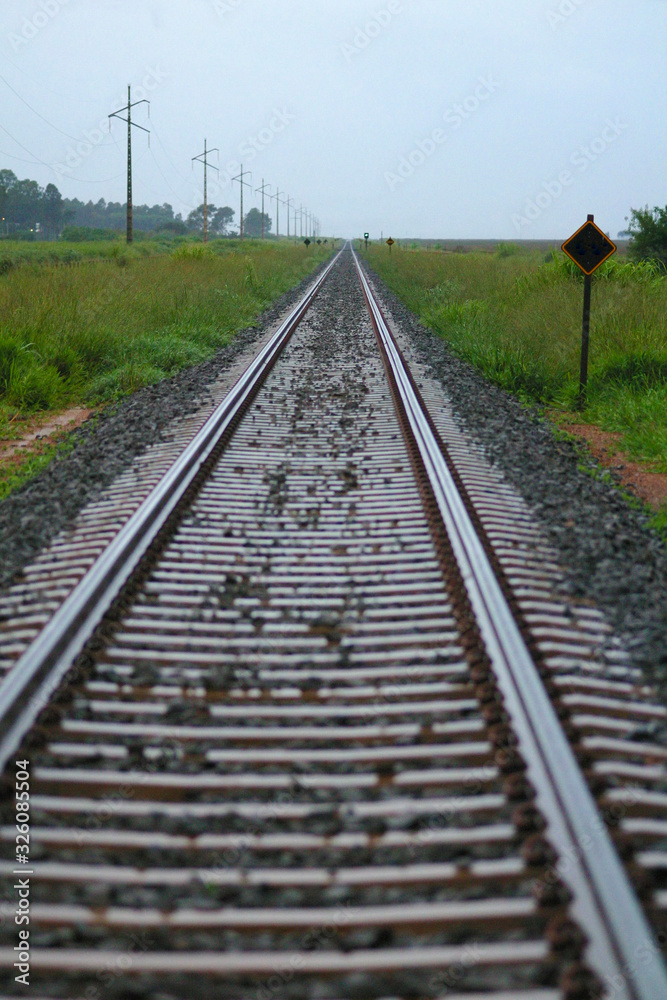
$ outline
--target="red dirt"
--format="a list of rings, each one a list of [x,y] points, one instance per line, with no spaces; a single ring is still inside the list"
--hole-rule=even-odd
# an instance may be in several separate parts
[[[633,461],[618,447],[622,437],[620,433],[604,431],[593,425],[573,423],[564,423],[558,422],[562,429],[586,442],[591,452],[603,467],[613,470],[626,488],[656,511],[667,504],[667,474],[652,471],[649,464]]]
[[[39,452],[44,444],[81,425],[95,411],[85,408],[73,408],[57,413],[37,415],[21,421],[21,431],[18,437],[0,440],[0,469],[5,469],[10,466],[18,467],[24,458]]]

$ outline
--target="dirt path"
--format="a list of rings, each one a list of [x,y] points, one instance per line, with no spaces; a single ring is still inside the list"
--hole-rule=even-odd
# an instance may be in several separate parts
[[[4,472],[19,467],[26,458],[39,453],[45,445],[51,443],[61,435],[78,427],[95,411],[87,408],[71,408],[58,413],[38,414],[22,421],[15,428],[18,436],[0,439],[0,471]]]
[[[558,427],[585,441],[594,457],[599,461],[602,466],[615,472],[622,483],[627,489],[655,510],[663,508],[667,503],[667,474],[652,471],[649,463],[632,461],[620,447],[621,433],[604,431],[597,426],[577,423],[567,423],[558,421]]]

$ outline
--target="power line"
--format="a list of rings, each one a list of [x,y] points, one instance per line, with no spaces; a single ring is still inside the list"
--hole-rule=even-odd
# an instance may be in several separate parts
[[[33,160],[29,160],[25,158],[18,157],[13,154],[7,153],[6,151],[0,150],[0,155],[5,156],[16,161],[26,163],[33,165],[41,165],[40,161]]]
[[[34,158],[35,162],[50,168],[52,168],[52,164],[47,163],[41,159],[29,149],[22,144],[7,128],[0,123],[0,129],[2,129],[17,145]]]
[[[79,141],[79,137],[75,137],[59,128],[46,118],[32,106],[29,102],[25,100],[19,92],[8,82],[4,76],[0,75],[0,79],[31,112],[56,131],[65,136],[75,141]]]
[[[179,202],[185,202],[181,194],[175,191],[170,182],[164,173],[152,149],[150,151],[153,160],[162,178],[169,189]]]
[[[152,132],[156,137],[169,163],[176,174],[183,180],[187,182],[188,178],[180,172],[180,171],[173,162],[162,141],[159,133],[155,126],[154,121],[152,121]]]
[[[3,62],[10,65],[21,74],[28,79],[29,83],[34,83],[34,78],[19,65],[3,54]],[[52,86],[45,87],[41,85],[39,87],[40,95],[46,88],[52,94],[57,97],[64,100],[71,100],[71,92],[66,93],[55,90]],[[78,102],[98,105],[98,98],[86,98],[81,95],[77,95]]]

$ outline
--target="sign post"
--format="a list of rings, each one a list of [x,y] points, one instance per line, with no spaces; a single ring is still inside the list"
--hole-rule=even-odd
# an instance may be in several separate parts
[[[390,236],[386,242],[389,247],[389,251],[391,254],[392,247],[394,243],[394,241]]]
[[[586,404],[586,397],[588,373],[588,364],[592,275],[597,268],[617,250],[615,244],[594,224],[594,215],[588,214],[586,223],[569,238],[562,246],[563,251],[580,269],[584,275],[584,291],[582,329],[582,339],[579,386],[577,408],[582,411]]]

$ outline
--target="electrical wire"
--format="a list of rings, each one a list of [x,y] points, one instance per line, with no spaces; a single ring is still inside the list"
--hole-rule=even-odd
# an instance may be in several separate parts
[[[187,182],[188,178],[180,172],[171,159],[161,139],[160,135],[155,126],[154,119],[152,122],[152,130],[156,137],[160,145],[167,160],[176,174],[183,180]]]
[[[154,162],[159,172],[168,188],[179,202],[186,204],[185,200],[182,195],[175,191],[164,173],[157,160],[153,151],[151,149],[151,155]]]
[[[22,97],[20,93],[8,82],[4,76],[0,75],[0,79],[15,95],[22,103],[40,119],[56,131],[65,136],[75,141],[79,141],[81,137],[76,137],[64,131],[47,119]]]
[[[6,151],[0,150],[0,155],[4,156],[10,159],[29,164],[34,165],[41,165],[39,161],[33,160],[29,160],[24,158],[18,157],[13,154],[7,153]]]
[[[3,62],[10,65],[21,74],[28,79],[29,83],[34,83],[32,76],[22,67],[3,54]],[[39,88],[41,94],[46,88],[52,94],[62,100],[71,101],[71,93],[66,93],[58,91],[49,86],[48,88],[40,83]],[[77,99],[78,103],[85,103],[98,105],[100,101],[96,98],[87,98],[77,93]]]
[[[0,127],[17,145],[31,156],[36,163],[52,168],[52,165],[42,160],[38,157],[29,149],[22,144],[5,126],[0,123]]]

